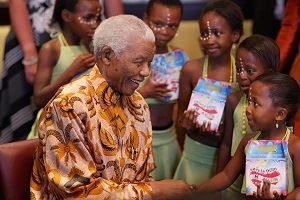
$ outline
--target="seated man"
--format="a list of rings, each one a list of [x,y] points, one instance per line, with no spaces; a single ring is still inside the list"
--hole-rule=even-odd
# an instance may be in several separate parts
[[[152,31],[142,20],[130,15],[121,15],[105,19],[96,30],[93,39],[94,52],[97,60],[96,65],[89,74],[62,87],[45,107],[39,121],[38,132],[40,141],[34,163],[31,181],[31,194],[33,199],[66,199],[70,198],[89,199],[173,199],[185,196],[194,187],[181,180],[174,180],[152,181],[149,174],[155,167],[152,154],[152,135],[149,108],[142,96],[136,90],[140,84],[150,73],[149,65],[155,53],[155,39]]]

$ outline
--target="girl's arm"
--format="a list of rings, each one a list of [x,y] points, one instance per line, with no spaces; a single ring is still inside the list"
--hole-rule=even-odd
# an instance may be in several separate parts
[[[59,44],[57,40],[53,39],[46,43],[42,45],[42,46],[39,52],[39,59],[37,72],[36,77],[34,83],[34,103],[35,103],[37,107],[41,108],[47,103],[50,98],[50,94],[46,94],[43,91],[44,88],[51,83],[51,80],[54,66],[55,66],[58,60],[60,51],[59,48]]]
[[[192,93],[193,88],[192,83],[192,74],[196,72],[193,71],[194,67],[194,64],[193,66],[192,62],[187,62],[183,67],[180,74],[179,83],[179,90],[178,105],[177,118],[176,125],[177,139],[181,148],[182,149],[183,149],[186,130],[181,126],[182,118],[184,112],[187,108],[189,103],[190,97]]]
[[[300,152],[300,140],[297,136],[293,135],[290,135],[289,143],[288,148],[289,146],[289,151],[293,161],[293,169],[294,181],[295,189],[290,193],[288,195],[286,199],[287,200],[299,200],[300,198]]]
[[[231,150],[233,133],[233,129],[234,125],[233,118],[234,111],[239,101],[238,100],[238,95],[237,93],[233,93],[228,96],[225,107],[225,113],[224,124],[225,128],[223,138],[220,146],[219,151],[217,166],[217,172],[219,172],[223,170],[229,161],[231,157]]]
[[[51,83],[51,79],[53,71],[53,69],[57,62],[59,58],[60,54],[60,46],[59,41],[55,40],[57,42],[45,43],[48,45],[44,45],[40,51],[40,59],[38,71],[36,79],[34,86],[34,98],[35,104],[39,107],[44,107],[47,103],[61,86],[68,83],[78,74],[94,66],[95,62],[95,58],[93,54],[87,53],[79,55],[65,71],[61,74],[57,80]]]
[[[247,143],[250,138],[251,140],[251,135],[246,135],[241,141],[233,157],[228,163],[225,167],[223,171],[220,172],[213,177],[208,181],[204,183],[197,186],[197,191],[201,193],[210,193],[217,192],[223,190],[231,185],[245,168],[245,155],[244,150]]]
[[[28,83],[33,84],[34,79],[36,72],[37,66],[37,62],[33,62],[37,59],[38,55],[35,43],[34,42],[32,28],[28,11],[26,5],[27,1],[23,0],[19,1],[20,0],[9,0],[9,10],[12,28],[14,29],[17,38],[19,42],[23,52],[24,56],[24,60],[28,60],[28,64],[24,66],[25,74],[26,79]]]

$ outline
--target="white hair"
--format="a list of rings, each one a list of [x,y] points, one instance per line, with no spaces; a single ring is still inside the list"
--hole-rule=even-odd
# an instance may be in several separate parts
[[[121,54],[127,48],[130,38],[140,38],[148,41],[155,42],[155,37],[151,29],[140,19],[135,16],[131,15],[117,15],[104,20],[100,24],[97,28],[94,34],[93,39],[93,45],[94,53],[98,59],[101,55],[101,51],[104,46],[109,46],[117,54]]]

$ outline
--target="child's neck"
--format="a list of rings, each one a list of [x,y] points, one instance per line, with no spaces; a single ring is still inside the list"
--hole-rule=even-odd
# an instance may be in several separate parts
[[[262,131],[260,137],[260,139],[269,140],[280,140],[284,139],[285,136],[287,132],[287,127],[285,126],[281,126],[283,127],[275,128],[275,126],[272,130],[266,131]]]
[[[80,39],[77,35],[76,37],[73,32],[68,29],[64,29],[63,32],[62,31],[64,37],[66,41],[69,46],[74,45],[79,45],[80,43]]]
[[[228,54],[224,54],[218,57],[214,58],[212,58],[208,56],[209,63],[209,67],[211,68],[228,66],[228,62],[230,65],[231,61],[231,55],[230,53]]]
[[[156,54],[163,54],[169,52],[169,46],[167,45],[163,46],[159,46],[155,47],[158,48],[156,50]]]

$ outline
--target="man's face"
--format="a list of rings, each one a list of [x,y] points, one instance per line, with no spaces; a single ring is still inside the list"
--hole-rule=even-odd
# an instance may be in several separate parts
[[[132,95],[137,88],[138,88],[140,83],[144,81],[145,77],[149,76],[150,72],[150,68],[149,67],[154,55],[155,51],[155,43],[140,38],[132,37],[129,42],[126,50],[119,55],[111,57],[111,64],[108,66],[106,66],[106,72],[105,76],[107,81],[112,88],[120,93],[124,95]]]

